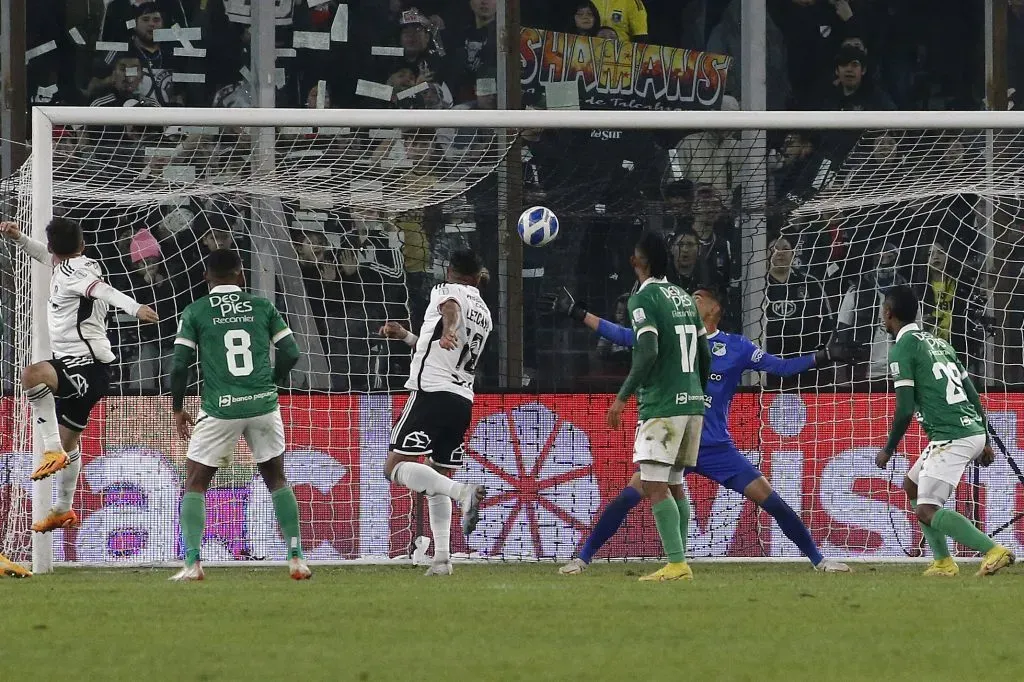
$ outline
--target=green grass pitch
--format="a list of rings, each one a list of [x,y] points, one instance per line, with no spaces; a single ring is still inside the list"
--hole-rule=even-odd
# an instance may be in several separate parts
[[[457,565],[453,577],[427,579],[417,566],[315,568],[313,581],[291,582],[285,568],[211,568],[204,583],[169,584],[170,570],[107,570],[67,569],[26,580],[0,580],[0,673],[3,679],[126,680],[247,680],[266,679],[361,680],[958,680],[980,677],[1017,678],[1024,670],[1024,651],[1016,622],[1024,581],[1015,566],[992,578],[976,579],[969,563],[957,580],[920,578],[921,565],[857,565],[854,575],[817,574],[805,564],[694,564],[694,583],[639,584],[635,579],[656,564],[597,564],[581,576],[559,576],[555,565]]]

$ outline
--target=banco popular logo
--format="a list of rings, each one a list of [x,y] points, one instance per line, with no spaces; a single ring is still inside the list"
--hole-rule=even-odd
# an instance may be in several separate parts
[[[468,541],[472,549],[485,555],[512,558],[549,558],[566,559],[572,556],[583,536],[588,530],[600,504],[600,496],[589,439],[585,432],[540,403],[527,403],[510,410],[493,414],[479,421],[469,439],[469,454],[461,479],[487,486],[489,496],[482,505],[480,525]]]

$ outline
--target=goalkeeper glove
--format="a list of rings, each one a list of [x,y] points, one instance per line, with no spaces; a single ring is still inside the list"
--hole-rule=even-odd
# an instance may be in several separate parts
[[[850,342],[833,342],[815,353],[815,363],[817,367],[832,363],[843,364],[853,364],[865,361],[869,358],[869,348],[867,344]]]
[[[552,293],[544,294],[540,297],[542,311],[564,315],[573,319],[579,322],[583,321],[588,312],[586,304],[580,301],[576,301],[570,292],[563,286],[560,291]]]

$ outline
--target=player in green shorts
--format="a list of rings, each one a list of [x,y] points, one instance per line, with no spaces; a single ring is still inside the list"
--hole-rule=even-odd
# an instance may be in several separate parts
[[[171,374],[174,418],[179,437],[189,441],[186,466],[187,479],[180,509],[180,522],[185,552],[185,567],[170,579],[177,581],[203,580],[204,574],[199,560],[205,525],[205,494],[218,468],[230,465],[239,437],[244,437],[263,480],[271,494],[274,510],[286,544],[291,578],[299,580],[312,577],[301,548],[298,504],[284,474],[285,433],[278,401],[277,386],[285,382],[299,358],[299,350],[291,331],[272,302],[244,291],[241,259],[236,252],[224,249],[211,252],[206,260],[206,276],[211,293],[188,306],[180,319]],[[203,383],[201,410],[195,420],[184,408],[189,369],[198,354]],[[271,366],[270,347],[276,346],[276,363]]]
[[[657,233],[644,232],[630,260],[639,281],[639,289],[628,301],[629,313],[636,336],[631,369],[607,415],[608,425],[617,430],[627,401],[634,392],[638,392],[639,418],[634,445],[634,462],[639,464],[643,493],[650,499],[657,529],[669,564],[652,574],[641,577],[640,581],[692,580],[692,571],[685,561],[681,524],[688,523],[691,511],[682,485],[684,468],[696,465],[705,408],[705,390],[709,376],[711,356],[702,320],[690,295],[666,279],[669,257],[667,245]]]
[[[889,354],[889,361],[896,391],[896,410],[887,443],[876,456],[876,464],[884,470],[910,424],[916,406],[924,430],[930,442],[906,476],[903,486],[935,558],[924,575],[953,577],[960,572],[947,547],[946,536],[985,555],[977,575],[991,575],[1016,561],[1014,555],[1006,548],[996,543],[965,517],[945,505],[959,483],[969,463],[977,459],[982,466],[989,466],[994,458],[988,439],[986,417],[978,394],[950,344],[920,329],[916,322],[920,301],[907,285],[890,289],[884,300],[882,314],[886,330],[897,339]]]

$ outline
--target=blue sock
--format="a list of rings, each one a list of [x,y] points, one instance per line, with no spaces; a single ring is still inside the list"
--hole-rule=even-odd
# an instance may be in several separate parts
[[[774,490],[761,506],[766,511],[774,518],[783,532],[811,561],[815,565],[821,562],[823,558],[811,536],[810,532],[797,514]]]
[[[580,559],[589,564],[593,557],[600,549],[618,530],[631,510],[641,502],[642,498],[641,493],[631,486],[627,486],[606,506],[601,515],[593,527],[579,554]]]

